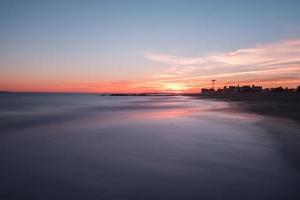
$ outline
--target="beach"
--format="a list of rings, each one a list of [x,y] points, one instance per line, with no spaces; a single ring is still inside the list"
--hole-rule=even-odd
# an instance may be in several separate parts
[[[239,104],[234,101],[227,101],[180,96],[122,96],[102,96],[95,94],[0,94],[0,156],[1,160],[0,171],[0,199],[105,199],[109,200],[126,199],[228,199],[299,199],[300,174],[299,161],[299,125],[296,121],[253,112],[239,108]]]
[[[274,92],[254,92],[247,93],[238,92],[234,93],[220,93],[206,94],[196,95],[201,99],[212,99],[232,102],[236,102],[235,106],[249,111],[261,114],[280,117],[287,118],[300,122],[300,92],[282,92],[278,93]]]

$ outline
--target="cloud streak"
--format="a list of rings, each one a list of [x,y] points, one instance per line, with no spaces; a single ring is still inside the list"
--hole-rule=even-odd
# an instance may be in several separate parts
[[[209,79],[213,78],[217,78],[220,85],[235,82],[244,83],[259,80],[259,82],[252,82],[257,84],[270,83],[265,86],[272,86],[275,81],[267,81],[277,79],[279,85],[296,86],[298,79],[300,84],[300,39],[293,39],[295,40],[290,40],[266,44],[259,44],[254,47],[236,50],[236,51],[220,53],[201,57],[186,57],[164,54],[146,54],[144,57],[150,61],[166,65],[166,71],[162,72],[161,77],[171,77],[167,79],[163,81],[172,81],[183,82],[188,80],[192,80],[202,82],[209,82]],[[290,79],[294,81],[289,81]]]
[[[187,57],[175,55],[163,54],[145,54],[145,58],[150,61],[164,65],[166,68],[153,74],[131,80],[118,80],[112,81],[90,80],[72,81],[54,85],[47,86],[47,91],[58,91],[107,92],[197,92],[203,87],[210,87],[210,79],[217,79],[216,87],[221,87],[225,85],[248,84],[259,84],[265,87],[282,86],[294,87],[300,85],[300,39],[284,41],[268,44],[259,44],[254,47],[236,50],[236,51],[213,54],[199,57]],[[28,88],[23,88],[23,90],[28,90]]]

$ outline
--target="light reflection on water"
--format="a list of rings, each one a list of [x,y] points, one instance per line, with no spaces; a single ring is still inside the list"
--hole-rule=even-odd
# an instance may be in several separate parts
[[[0,171],[0,197],[6,199],[201,199],[298,199],[299,171],[292,169],[281,150],[281,144],[265,127],[260,125],[266,118],[259,115],[238,111],[227,102],[202,100],[185,97],[104,97],[96,95],[20,95],[12,94],[0,96],[0,156],[1,160]],[[278,120],[273,122],[283,127],[288,125]],[[289,131],[298,131],[296,127],[289,126]]]
[[[144,117],[148,118],[157,119],[170,118],[187,116],[191,115],[199,110],[195,110],[189,109],[180,108],[178,109],[171,109],[151,112],[141,113],[136,114],[136,118]]]

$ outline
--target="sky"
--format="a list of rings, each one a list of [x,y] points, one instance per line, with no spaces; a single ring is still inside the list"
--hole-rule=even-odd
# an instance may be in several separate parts
[[[53,0],[49,1],[39,0],[0,0],[0,90],[28,92],[199,92],[202,87],[211,87],[210,80],[216,79],[216,86],[253,84],[265,87],[295,87],[300,85],[300,0],[229,0],[225,1],[215,0],[150,0],[113,0],[109,1],[95,0]]]

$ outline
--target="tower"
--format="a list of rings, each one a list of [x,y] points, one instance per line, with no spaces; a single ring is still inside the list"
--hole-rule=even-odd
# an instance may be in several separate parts
[[[214,89],[216,79],[215,81],[214,79],[210,81],[212,81],[212,89]]]

